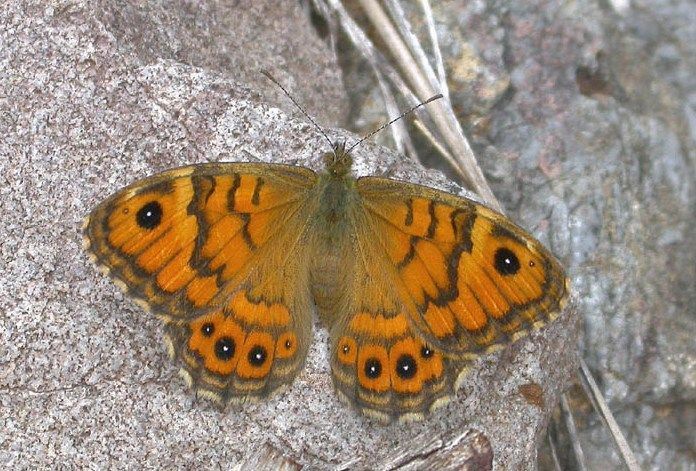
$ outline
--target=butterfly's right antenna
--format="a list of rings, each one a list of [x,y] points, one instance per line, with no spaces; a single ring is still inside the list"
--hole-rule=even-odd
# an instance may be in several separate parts
[[[284,93],[293,103],[305,116],[316,128],[324,137],[329,144],[331,149],[335,149],[335,145],[329,138],[319,125],[315,121],[303,108],[283,86],[269,72],[265,70],[261,70],[260,72],[279,87]]]

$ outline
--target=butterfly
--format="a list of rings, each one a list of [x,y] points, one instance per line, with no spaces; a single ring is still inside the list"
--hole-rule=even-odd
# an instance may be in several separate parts
[[[266,163],[214,163],[185,166],[138,181],[101,202],[85,220],[84,241],[94,261],[108,272],[142,307],[163,319],[170,356],[180,362],[182,375],[199,394],[224,404],[261,399],[290,384],[303,366],[312,337],[314,311],[329,331],[332,378],[339,398],[380,422],[418,420],[447,402],[460,385],[471,362],[480,355],[511,343],[559,316],[568,298],[568,281],[558,260],[537,240],[502,215],[477,202],[420,185],[373,176],[355,178],[351,173],[352,157],[342,144],[324,155],[325,171],[317,173],[305,167]]]

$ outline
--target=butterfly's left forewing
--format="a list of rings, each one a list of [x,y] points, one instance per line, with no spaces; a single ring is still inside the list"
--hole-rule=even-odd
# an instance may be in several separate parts
[[[413,324],[432,341],[454,354],[478,353],[500,344],[508,343],[555,318],[567,299],[567,279],[559,262],[542,244],[502,215],[476,202],[422,186],[373,177],[359,179],[358,185],[366,212],[367,231],[362,234],[379,245],[393,268],[394,284],[402,301],[408,305]]]
[[[125,290],[166,322],[171,354],[180,359],[187,379],[214,398],[243,400],[263,396],[291,380],[302,365],[311,336],[310,298],[303,242],[310,213],[310,194],[317,177],[311,170],[280,165],[240,164],[205,164],[175,169],[138,182],[112,196],[94,209],[85,225],[85,240],[96,262],[107,270]]]

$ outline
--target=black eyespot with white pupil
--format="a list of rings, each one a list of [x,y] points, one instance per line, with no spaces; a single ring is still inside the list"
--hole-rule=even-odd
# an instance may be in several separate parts
[[[403,379],[408,379],[412,378],[416,375],[417,371],[417,365],[415,360],[412,355],[407,354],[403,354],[397,359],[396,368],[396,372],[399,377]]]
[[[350,351],[350,346],[346,344],[347,345],[343,345],[342,350],[343,354],[348,354]]]
[[[382,364],[378,359],[374,358],[370,358],[366,360],[364,367],[364,371],[366,376],[371,379],[376,379],[381,375],[382,369]]]
[[[157,227],[161,222],[163,214],[163,210],[161,204],[156,201],[150,201],[141,207],[136,214],[136,220],[138,225],[142,228],[151,230]]]
[[[259,345],[257,345],[250,350],[248,354],[248,360],[250,364],[257,367],[263,365],[267,357],[267,352],[265,348]]]
[[[505,247],[501,247],[495,252],[494,261],[495,270],[502,275],[514,275],[520,270],[520,261],[513,251]]]
[[[424,358],[431,358],[434,353],[432,349],[431,349],[427,346],[423,346],[421,349],[421,356]]]
[[[217,358],[223,361],[226,361],[230,359],[234,356],[235,348],[235,343],[233,339],[228,337],[222,337],[218,339],[215,345],[215,354]]]
[[[210,337],[214,332],[215,331],[214,324],[207,322],[201,326],[201,333],[206,337]]]

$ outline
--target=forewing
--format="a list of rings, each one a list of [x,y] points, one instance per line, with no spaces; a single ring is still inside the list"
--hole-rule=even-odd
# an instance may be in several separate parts
[[[135,183],[117,193],[97,206],[85,221],[85,242],[97,264],[105,268],[138,301],[159,316],[169,320],[193,318],[225,303],[228,294],[245,279],[257,258],[263,254],[269,242],[287,228],[286,221],[298,219],[316,177],[309,169],[279,165],[231,163],[195,165],[171,170]],[[296,224],[295,230],[301,230],[302,224]]]
[[[362,232],[363,245],[370,243],[379,245],[390,267],[389,276],[415,328],[434,344],[452,355],[466,356],[511,342],[558,316],[567,298],[567,279],[559,262],[543,245],[504,216],[470,200],[425,187],[379,178],[369,177],[358,180],[358,188],[362,198],[369,232]]]

